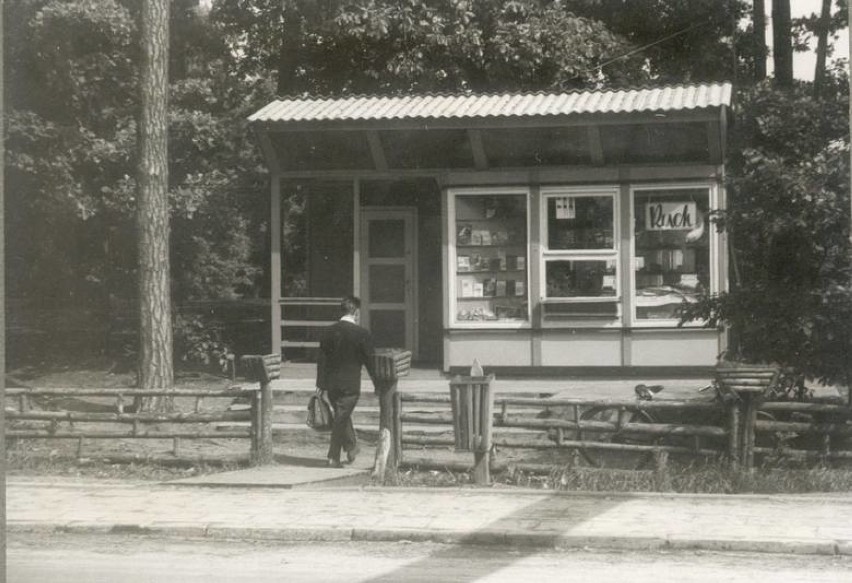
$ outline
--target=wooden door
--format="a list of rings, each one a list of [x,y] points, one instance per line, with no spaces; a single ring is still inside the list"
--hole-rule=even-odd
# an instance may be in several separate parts
[[[411,208],[367,207],[362,210],[360,253],[360,268],[362,311],[362,324],[371,330],[376,347],[406,348],[417,355],[417,345],[416,224],[416,209]]]

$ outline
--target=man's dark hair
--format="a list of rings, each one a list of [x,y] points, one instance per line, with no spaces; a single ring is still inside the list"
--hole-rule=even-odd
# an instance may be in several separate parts
[[[340,306],[343,313],[347,315],[353,315],[356,311],[360,309],[361,305],[360,299],[354,296],[350,295],[343,298]]]

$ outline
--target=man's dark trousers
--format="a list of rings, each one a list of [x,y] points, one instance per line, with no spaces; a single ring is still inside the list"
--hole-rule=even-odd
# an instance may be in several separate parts
[[[335,413],[328,455],[328,459],[334,462],[339,462],[341,449],[354,455],[356,446],[356,436],[351,417],[360,395],[362,366],[366,367],[371,378],[375,378],[372,363],[373,348],[370,333],[356,324],[342,319],[328,328],[321,339],[317,365],[317,379],[316,386],[326,391]]]
[[[352,413],[359,399],[360,394],[345,394],[329,392],[329,399],[334,410],[334,417],[332,426],[330,444],[327,457],[333,460],[340,460],[341,450],[348,452],[354,451],[357,441],[352,419]]]

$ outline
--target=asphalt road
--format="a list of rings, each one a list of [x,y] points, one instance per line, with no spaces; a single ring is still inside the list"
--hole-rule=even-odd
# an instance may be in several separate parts
[[[625,581],[632,583],[691,582],[804,582],[811,583],[852,581],[852,557],[828,556],[793,556],[762,554],[731,554],[704,552],[648,552],[538,551],[515,548],[459,547],[430,544],[405,544],[332,543],[299,544],[193,541],[124,536],[14,534],[7,542],[7,581],[17,583],[115,583],[179,583],[248,582],[327,583],[344,581],[348,583],[411,582],[433,583],[443,581],[483,583]]]

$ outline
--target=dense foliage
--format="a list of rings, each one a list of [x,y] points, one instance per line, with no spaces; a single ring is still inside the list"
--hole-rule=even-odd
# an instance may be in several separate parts
[[[8,294],[15,296],[34,296],[55,301],[87,301],[101,303],[112,297],[124,298],[134,295],[135,252],[134,217],[138,63],[137,2],[112,0],[21,0],[5,4],[8,27],[6,77],[8,111],[6,115],[9,260],[7,264]],[[259,215],[245,212],[256,204],[244,198],[259,187],[258,168],[260,161],[246,132],[244,117],[255,105],[232,101],[236,87],[221,65],[227,49],[190,1],[173,2],[172,78],[170,120],[171,158],[170,162],[175,294],[185,298],[228,297],[253,284],[259,270],[249,228]]]
[[[739,88],[729,147],[730,209],[716,219],[732,236],[735,277],[730,292],[704,301],[689,315],[735,326],[737,354],[743,358],[789,364],[826,379],[840,379],[850,350],[849,193],[848,83],[844,71],[830,71],[818,98],[806,82],[787,89],[751,80],[764,48],[756,45],[748,23],[751,2],[702,0],[185,0],[173,0],[171,17],[170,174],[173,291],[177,306],[195,300],[256,296],[266,293],[268,181],[262,158],[244,120],[276,94],[339,94],[599,88],[627,84],[734,80]],[[139,71],[139,3],[135,0],[9,0],[3,4],[5,26],[7,295],[49,305],[108,307],[133,301],[135,293],[135,169]],[[290,222],[284,226],[285,243],[297,246],[302,197],[296,190],[285,202]],[[794,49],[823,25],[814,17],[793,22]],[[828,27],[832,32],[848,20],[844,2],[836,4]]]
[[[706,300],[690,311],[691,315],[707,318],[711,326],[724,322],[733,326],[734,340],[731,357],[760,362],[776,362],[827,381],[844,381],[849,373],[852,336],[852,256],[848,237],[850,227],[848,86],[845,76],[835,73],[833,86],[818,101],[812,98],[809,84],[802,83],[788,91],[778,91],[766,82],[739,92],[729,154],[729,209],[717,215],[717,224],[729,233],[733,249],[733,279],[730,291]]]

